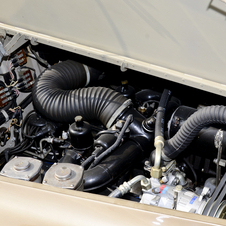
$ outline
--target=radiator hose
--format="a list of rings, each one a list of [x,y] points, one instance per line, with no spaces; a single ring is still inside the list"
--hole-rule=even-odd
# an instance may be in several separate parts
[[[188,147],[188,146],[203,128],[209,126],[213,124],[226,124],[226,107],[224,106],[209,106],[201,109],[192,114],[183,124],[179,130],[172,138],[167,141],[165,141],[165,145],[163,149],[162,158],[165,161],[169,161],[176,158],[183,150]]]

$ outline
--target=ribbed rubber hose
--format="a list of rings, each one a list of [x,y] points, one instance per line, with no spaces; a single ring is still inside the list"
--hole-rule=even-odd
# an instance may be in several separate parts
[[[210,107],[205,107],[197,111],[190,116],[185,122],[177,133],[172,138],[165,142],[165,146],[163,150],[163,159],[167,161],[168,160],[176,158],[192,141],[204,127],[209,126],[213,124],[226,124],[226,107],[224,106],[208,106]]]
[[[83,65],[73,61],[69,60],[57,64],[46,70],[42,74],[35,82],[32,92],[34,105],[37,110],[46,117],[54,121],[65,123],[70,123],[74,121],[74,117],[78,115],[82,115],[84,120],[92,120],[96,119],[101,121],[105,126],[111,117],[115,112],[127,99],[119,93],[104,87],[98,87],[78,88],[86,86],[87,80],[86,70]]]

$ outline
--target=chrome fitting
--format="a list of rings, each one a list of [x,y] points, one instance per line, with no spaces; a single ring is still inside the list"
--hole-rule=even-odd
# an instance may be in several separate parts
[[[158,147],[161,143],[161,150],[164,146],[164,143],[165,141],[163,137],[161,136],[157,136],[154,141],[154,145],[157,149],[157,145]]]
[[[151,183],[150,179],[145,179],[147,180],[141,180],[141,185],[142,189],[147,190],[149,190],[151,187]]]

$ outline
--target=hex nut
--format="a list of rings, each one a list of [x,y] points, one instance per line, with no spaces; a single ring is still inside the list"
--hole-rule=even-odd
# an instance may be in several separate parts
[[[142,189],[147,190],[149,190],[151,187],[151,182],[148,178],[148,183],[144,183],[143,179],[142,181],[141,179],[141,185]]]
[[[151,177],[159,179],[157,178],[160,178],[162,175],[162,169],[157,169],[153,167],[151,169]]]

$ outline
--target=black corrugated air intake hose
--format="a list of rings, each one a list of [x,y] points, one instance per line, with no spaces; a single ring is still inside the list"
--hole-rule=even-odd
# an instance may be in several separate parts
[[[83,65],[74,61],[68,60],[54,65],[49,69],[45,70],[35,83],[32,92],[34,105],[37,110],[46,117],[54,121],[68,123],[72,123],[76,115],[82,115],[84,120],[91,120],[98,119],[105,125],[106,125],[114,113],[127,99],[120,94],[110,89],[103,87],[98,87],[78,88],[83,87],[87,84],[87,71]]]
[[[36,81],[32,91],[34,107],[42,114],[46,117],[54,121],[69,123],[73,122],[76,115],[81,115],[85,121],[97,119],[102,122],[106,127],[110,127],[111,125],[128,106],[128,99],[119,93],[104,87],[98,87],[78,88],[83,87],[87,84],[87,75],[91,72],[81,64],[70,60],[54,65],[43,72]],[[143,150],[140,146],[138,141],[130,140],[123,145],[115,150],[111,155],[107,157],[99,164],[93,168],[85,171],[84,177],[85,181],[84,186],[84,190],[86,191],[100,188],[113,180],[117,177],[121,175],[133,165],[142,154]],[[139,130],[143,130],[141,124],[143,117],[137,117],[136,111],[132,108],[128,111],[134,115],[135,119],[131,128],[131,132],[137,134]],[[136,126],[138,122],[140,126]],[[147,140],[146,136],[143,140]],[[92,79],[92,74],[89,78]]]
[[[165,141],[165,144],[162,155],[162,159],[166,161],[169,161],[176,158],[192,141],[198,134],[200,131],[202,129],[213,124],[226,124],[226,107],[224,106],[209,106],[201,109],[192,114],[184,123],[180,129],[172,138],[167,141]]]

